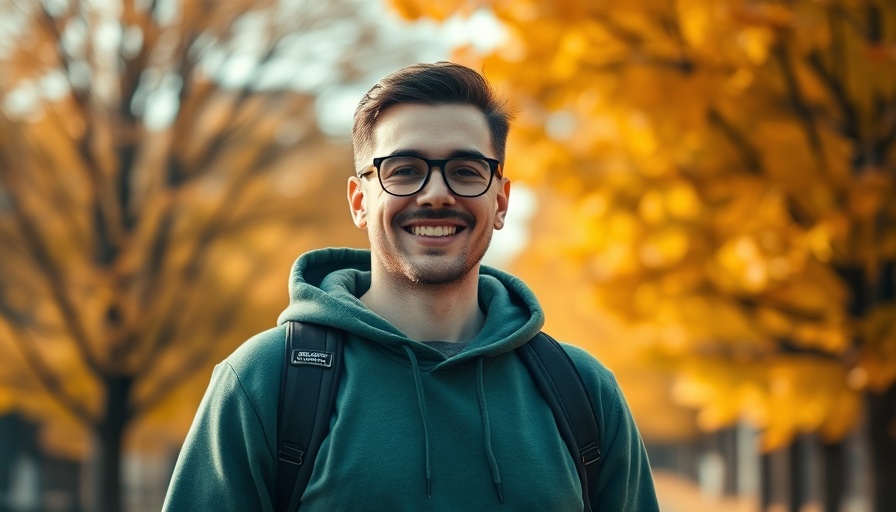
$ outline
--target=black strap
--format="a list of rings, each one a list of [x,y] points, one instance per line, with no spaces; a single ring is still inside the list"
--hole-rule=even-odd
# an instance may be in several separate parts
[[[519,348],[518,352],[552,411],[560,433],[576,463],[577,470],[581,481],[585,512],[590,512],[590,484],[596,483],[601,455],[600,448],[600,437],[597,420],[588,391],[573,362],[559,344],[551,337],[541,332],[528,343]]]
[[[335,407],[335,402],[342,366],[342,355],[344,331],[307,323],[289,322],[286,338],[285,355],[280,384],[280,395],[278,411],[278,459],[275,509],[279,512],[293,512],[297,510],[313,469],[313,462],[328,431],[331,414]]]

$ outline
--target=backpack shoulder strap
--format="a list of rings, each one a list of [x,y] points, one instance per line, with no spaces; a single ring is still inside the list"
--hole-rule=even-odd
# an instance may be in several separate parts
[[[275,510],[279,512],[293,512],[298,509],[302,496],[311,476],[315,458],[328,431],[343,365],[342,352],[345,334],[342,330],[311,324],[296,322],[288,322],[280,386],[277,427],[278,459],[275,496]]]
[[[575,365],[557,341],[540,331],[534,338],[520,348],[518,352],[552,411],[560,433],[575,461],[582,486],[585,511],[590,511],[590,485],[596,484],[601,456],[599,431],[597,419],[589,393]]]

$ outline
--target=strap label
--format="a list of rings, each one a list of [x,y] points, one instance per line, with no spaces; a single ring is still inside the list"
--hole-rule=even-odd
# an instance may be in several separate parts
[[[293,351],[290,361],[291,365],[307,365],[328,368],[332,367],[333,353],[329,352],[303,350],[297,349]]]

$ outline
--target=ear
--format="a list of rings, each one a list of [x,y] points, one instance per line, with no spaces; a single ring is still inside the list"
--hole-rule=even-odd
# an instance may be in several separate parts
[[[366,212],[366,199],[361,181],[361,178],[353,176],[348,179],[347,193],[347,197],[353,221],[358,228],[365,229],[367,225]]]
[[[511,184],[509,179],[505,177],[501,177],[499,184],[500,186],[496,198],[496,214],[494,220],[493,227],[498,230],[502,229],[505,223],[505,219],[508,207]]]

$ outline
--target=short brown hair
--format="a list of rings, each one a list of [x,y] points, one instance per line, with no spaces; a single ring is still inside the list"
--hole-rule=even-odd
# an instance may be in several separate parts
[[[505,102],[499,99],[488,82],[482,75],[470,68],[450,62],[441,61],[433,64],[421,63],[401,69],[383,78],[366,93],[359,103],[355,112],[352,134],[356,171],[371,163],[359,160],[371,150],[373,143],[373,132],[378,116],[389,107],[398,104],[420,104],[427,105],[460,104],[475,106],[484,114],[490,131],[492,145],[497,153],[497,159],[503,162],[505,157],[506,143],[511,116]]]

